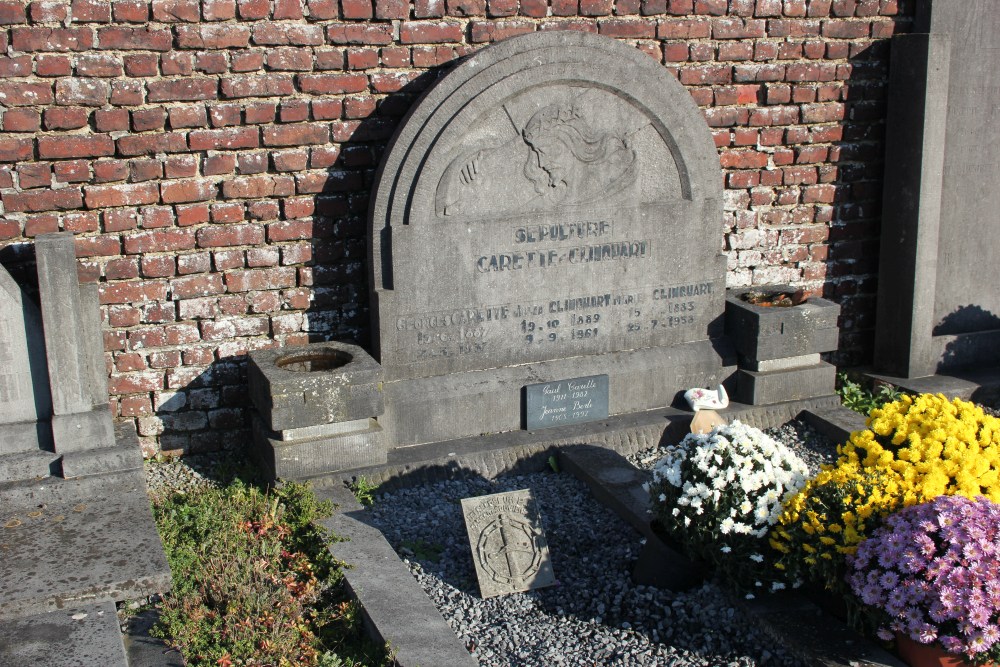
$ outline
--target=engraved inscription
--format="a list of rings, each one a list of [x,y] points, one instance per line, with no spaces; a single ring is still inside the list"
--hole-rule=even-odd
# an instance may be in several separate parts
[[[511,139],[501,145],[479,148],[462,153],[444,170],[435,194],[435,209],[438,216],[492,216],[513,211],[550,210],[559,207],[603,203],[619,199],[623,201],[636,194],[638,183],[637,156],[625,137],[599,130],[585,117],[582,106],[572,102],[549,104],[534,113],[523,127],[518,126],[508,112],[515,131]]]
[[[537,507],[530,490],[516,491],[462,499],[461,503],[481,594],[484,598],[497,595],[543,587],[555,583],[549,553]]]
[[[526,407],[525,424],[528,429],[535,429],[581,423],[607,418],[608,414],[609,379],[608,375],[598,375],[527,386],[525,390],[526,394]]]

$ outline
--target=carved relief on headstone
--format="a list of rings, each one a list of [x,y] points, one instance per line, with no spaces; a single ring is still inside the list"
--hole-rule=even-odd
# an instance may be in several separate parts
[[[537,506],[530,489],[464,499],[461,502],[481,594],[483,598],[549,586],[555,583],[548,547],[545,539]]]

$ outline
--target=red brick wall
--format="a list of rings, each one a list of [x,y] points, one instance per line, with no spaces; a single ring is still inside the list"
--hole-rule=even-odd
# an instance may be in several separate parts
[[[0,0],[0,224],[0,257],[16,261],[36,234],[59,230],[75,232],[83,279],[100,281],[113,408],[121,419],[136,419],[148,450],[213,448],[226,438],[245,438],[244,356],[247,350],[333,338],[367,339],[366,209],[373,175],[387,140],[414,99],[441,67],[493,40],[535,30],[584,29],[621,39],[662,63],[688,87],[714,131],[726,182],[725,232],[732,286],[790,281],[843,304],[841,362],[860,363],[870,355],[882,162],[882,135],[889,36],[910,29],[907,0],[417,0],[36,0]]]

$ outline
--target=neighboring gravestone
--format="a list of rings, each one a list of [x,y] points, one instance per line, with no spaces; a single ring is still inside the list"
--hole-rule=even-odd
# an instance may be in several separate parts
[[[51,448],[51,437],[47,424],[51,411],[48,378],[41,318],[37,308],[3,267],[0,267],[0,455],[34,451]]]
[[[462,499],[462,508],[482,598],[545,587],[555,583],[549,552],[542,527],[540,514],[530,489]]]
[[[379,420],[396,446],[520,429],[524,422],[523,393],[525,386],[606,374],[608,411],[612,415],[666,407],[687,387],[716,384],[723,379],[730,354],[722,340],[726,261],[722,253],[722,179],[711,133],[691,96],[663,67],[634,48],[611,39],[573,32],[552,32],[515,37],[471,55],[427,93],[398,132],[380,170],[371,206],[372,298],[376,353],[385,372],[386,412]]]
[[[886,165],[876,329],[875,366],[888,374],[911,378],[967,367],[996,366],[1000,361],[1000,267],[993,253],[1000,224],[991,196],[1000,177],[1000,148],[994,134],[1000,115],[1000,37],[994,0],[918,1],[914,33],[894,37],[888,111]]]

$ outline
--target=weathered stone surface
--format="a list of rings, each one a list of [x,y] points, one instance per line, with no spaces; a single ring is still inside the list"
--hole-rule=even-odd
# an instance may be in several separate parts
[[[0,530],[0,620],[7,620],[85,603],[136,598],[167,590],[170,585],[170,574],[152,516],[141,473],[132,472],[133,483],[126,487],[106,483],[79,487],[84,493],[73,492],[77,485],[68,482],[52,483],[39,487],[33,497],[24,496],[21,504],[4,500],[3,526]],[[59,486],[68,485],[64,497]]]
[[[609,412],[619,414],[670,404],[677,392],[695,384],[722,380],[723,353],[719,353],[726,264],[720,252],[721,182],[717,153],[703,118],[687,91],[661,67],[632,48],[614,40],[581,33],[553,32],[519,36],[483,49],[440,80],[420,102],[396,136],[379,172],[371,209],[372,307],[376,353],[386,373],[386,413],[381,420],[393,444],[428,442],[522,428],[521,394],[523,386],[588,375],[609,375]],[[616,372],[616,364],[642,352],[645,364],[637,376]],[[654,396],[631,390],[632,381],[655,388]]]
[[[0,623],[0,664],[13,666],[54,667],[128,667],[114,601],[97,604],[80,605]]]
[[[990,137],[1000,109],[1000,78],[994,64],[1000,52],[1000,33],[995,28],[995,5],[989,0],[962,2],[918,2],[915,33],[894,37],[887,128],[886,166],[876,328],[876,367],[887,374],[913,378],[955,369],[1000,365],[1000,271],[988,239],[995,233],[995,204],[989,195],[1000,177],[1000,146]]]
[[[527,489],[516,491],[462,499],[461,503],[482,598],[549,586],[556,582],[538,508],[531,491]]]
[[[784,370],[806,366],[811,366],[820,363],[821,359],[820,353],[815,353],[798,356],[766,360],[748,360],[747,366],[748,370],[767,372]]]
[[[41,316],[36,307],[4,268],[0,266],[0,456],[51,447],[51,433],[46,425],[51,409]]]
[[[840,310],[839,305],[822,298],[814,297],[798,305],[786,307],[763,307],[743,301],[739,296],[746,290],[731,290],[726,299],[725,327],[743,361],[749,365],[758,362],[832,351],[837,349],[839,332],[837,321]]]
[[[44,478],[53,473],[53,469],[57,462],[58,456],[51,452],[40,450],[4,454],[0,459],[0,483],[13,482]]]
[[[256,453],[257,457],[263,467],[273,478],[288,479],[301,479],[326,473],[386,463],[387,450],[382,427],[373,419],[355,420],[353,430],[345,429],[338,433],[291,440],[283,440],[279,434],[269,431],[256,415],[252,418]]]
[[[825,362],[821,362],[813,366],[770,372],[758,372],[741,369],[737,374],[737,383],[736,400],[753,405],[763,405],[795,400],[800,400],[834,394],[835,389],[836,367]]]
[[[251,399],[270,430],[281,431],[311,427],[330,423],[365,419],[382,414],[384,407],[382,392],[382,369],[361,347],[344,343],[328,342],[274,350],[253,351],[249,356],[248,380]]]

